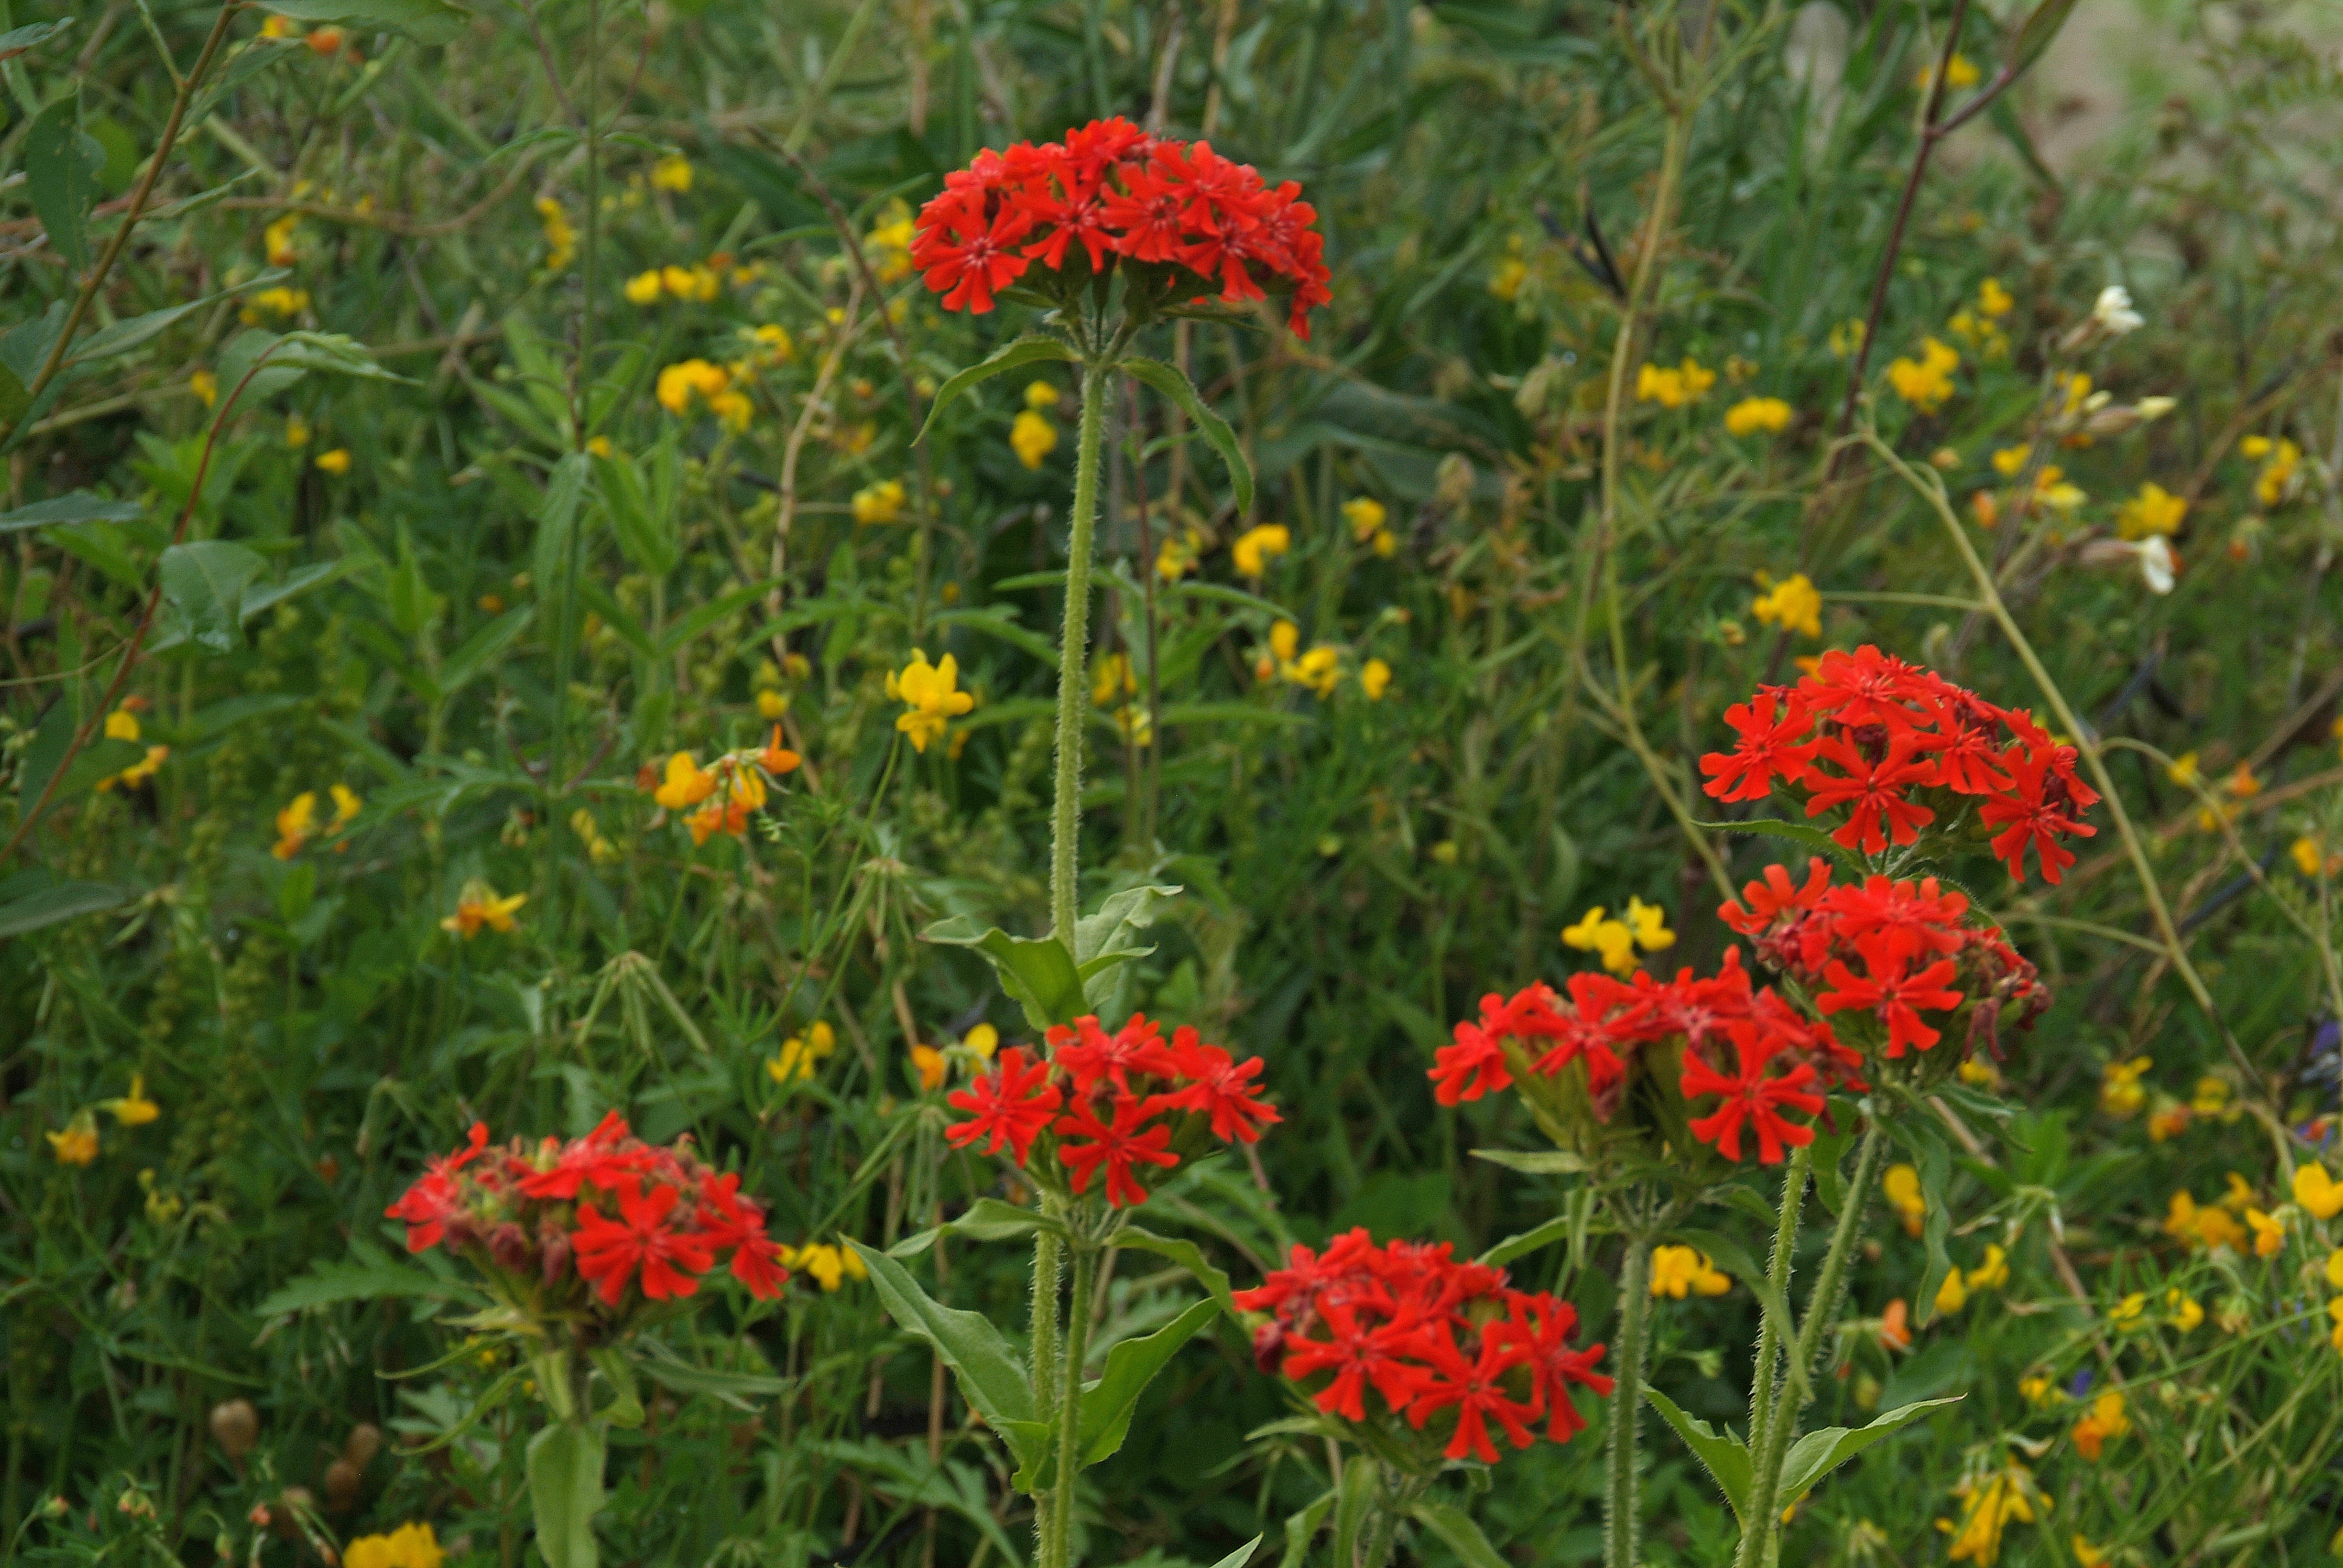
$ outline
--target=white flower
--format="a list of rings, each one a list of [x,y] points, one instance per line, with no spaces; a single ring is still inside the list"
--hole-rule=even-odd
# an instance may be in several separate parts
[[[2110,286],[2102,290],[2092,311],[2093,321],[2112,336],[2122,336],[2144,325],[2144,317],[2136,311],[2127,289],[2120,286]]]
[[[2141,570],[2149,589],[2159,596],[2170,594],[2175,585],[2175,558],[2165,538],[2157,534],[2140,541],[2137,547]]]

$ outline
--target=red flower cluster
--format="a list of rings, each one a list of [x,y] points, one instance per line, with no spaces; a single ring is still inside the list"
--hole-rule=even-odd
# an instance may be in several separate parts
[[[1453,1412],[1444,1457],[1498,1461],[1489,1428],[1493,1422],[1517,1448],[1529,1446],[1542,1417],[1552,1442],[1565,1442],[1586,1424],[1572,1402],[1574,1383],[1608,1396],[1614,1381],[1595,1372],[1605,1346],[1570,1347],[1578,1324],[1575,1307],[1547,1293],[1513,1290],[1503,1269],[1453,1258],[1451,1245],[1395,1241],[1378,1248],[1363,1227],[1334,1238],[1322,1255],[1296,1245],[1285,1269],[1271,1271],[1261,1287],[1235,1293],[1238,1307],[1272,1314],[1254,1333],[1255,1357],[1262,1371],[1315,1388],[1314,1403],[1322,1412],[1362,1425],[1370,1421],[1369,1392],[1380,1401],[1374,1409],[1420,1430]]]
[[[1225,1049],[1201,1041],[1193,1028],[1179,1027],[1166,1043],[1157,1024],[1137,1014],[1110,1035],[1093,1015],[1047,1030],[1048,1058],[1033,1061],[1021,1047],[1003,1050],[993,1071],[948,1096],[948,1103],[969,1117],[946,1130],[947,1140],[959,1148],[983,1141],[982,1153],[999,1153],[1005,1144],[1018,1167],[1031,1171],[1036,1141],[1044,1141],[1041,1161],[1061,1172],[1071,1193],[1082,1194],[1103,1171],[1107,1201],[1116,1207],[1142,1203],[1147,1196],[1139,1168],[1173,1169],[1181,1162],[1173,1143],[1190,1144],[1202,1131],[1223,1142],[1257,1141],[1262,1129],[1282,1120],[1273,1107],[1260,1098],[1261,1057],[1237,1062]]]
[[[967,169],[953,172],[919,215],[910,256],[946,308],[989,312],[995,296],[1035,265],[1058,272],[1078,245],[1091,274],[1102,274],[1120,260],[1170,268],[1166,282],[1182,295],[1198,290],[1232,303],[1264,298],[1264,284],[1282,280],[1292,287],[1290,327],[1306,339],[1308,310],[1332,298],[1314,210],[1292,181],[1271,190],[1253,168],[1220,156],[1204,142],[1187,143],[1152,136],[1120,116],[1068,131],[1062,141],[981,152]]]
[[[1997,928],[1964,924],[1969,903],[1959,892],[1945,893],[1933,877],[1915,883],[1872,875],[1859,886],[1833,886],[1830,865],[1816,857],[1801,885],[1778,863],[1744,889],[1744,900],[1724,904],[1719,916],[1735,930],[1753,939],[1759,960],[1800,980],[1824,1014],[1868,1013],[1885,1029],[1885,1055],[1899,1058],[1908,1047],[1926,1051],[1939,1042],[1943,1033],[1924,1014],[1954,1014],[1969,1006],[1965,1056],[1981,1039],[1996,1056],[2001,1016],[2011,1009],[2022,1027],[2051,1003],[2033,965],[2016,952]]]
[[[1686,968],[1672,981],[1657,981],[1640,970],[1631,983],[1592,972],[1571,977],[1567,999],[1540,981],[1507,998],[1493,992],[1482,1000],[1482,1018],[1455,1024],[1452,1043],[1438,1049],[1431,1076],[1439,1103],[1452,1105],[1513,1086],[1515,1072],[1504,1048],[1513,1043],[1529,1072],[1551,1078],[1579,1062],[1595,1118],[1607,1123],[1618,1108],[1632,1052],[1664,1041],[1682,1040],[1678,1088],[1686,1100],[1718,1095],[1715,1110],[1690,1122],[1692,1133],[1730,1160],[1740,1160],[1744,1127],[1755,1131],[1762,1162],[1778,1163],[1785,1149],[1812,1141],[1812,1125],[1788,1121],[1785,1112],[1819,1116],[1829,1089],[1864,1090],[1860,1056],[1839,1043],[1828,1023],[1806,1019],[1769,988],[1755,989],[1733,949],[1715,977],[1695,980]]]
[[[424,1173],[386,1213],[407,1224],[407,1249],[417,1253],[444,1243],[528,1292],[593,1293],[606,1309],[619,1307],[630,1283],[655,1302],[690,1296],[725,1252],[730,1273],[759,1298],[775,1297],[789,1278],[784,1250],[766,1234],[763,1205],[739,1194],[738,1173],[718,1173],[697,1159],[686,1141],[670,1149],[644,1145],[614,1111],[588,1135],[562,1143],[548,1137],[532,1151],[520,1141],[491,1149],[485,1123],[475,1123],[465,1148],[429,1161]]]
[[[1999,708],[1928,671],[1865,646],[1851,655],[1833,649],[1793,688],[1765,688],[1724,716],[1739,738],[1733,751],[1702,757],[1705,793],[1725,801],[1765,799],[1779,781],[1805,790],[1808,818],[1842,807],[1849,816],[1831,837],[1870,856],[1915,841],[1921,828],[1976,799],[1983,823],[1996,829],[1991,847],[2016,879],[2024,880],[2026,849],[2033,849],[2044,878],[2055,886],[2076,858],[2059,840],[2096,833],[2080,817],[2100,796],[2076,775],[2076,749],[2056,744],[2026,710]],[[1934,806],[1914,797],[1934,791]]]

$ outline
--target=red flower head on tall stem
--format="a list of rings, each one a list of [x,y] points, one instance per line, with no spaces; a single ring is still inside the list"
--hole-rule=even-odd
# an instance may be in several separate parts
[[[1721,1071],[1694,1051],[1685,1052],[1680,1088],[1688,1100],[1715,1093],[1723,1098],[1714,1112],[1689,1124],[1695,1136],[1715,1145],[1726,1160],[1739,1161],[1741,1134],[1745,1124],[1756,1131],[1762,1163],[1775,1164],[1784,1161],[1785,1146],[1804,1146],[1815,1137],[1811,1126],[1787,1121],[1781,1113],[1785,1108],[1813,1116],[1823,1111],[1824,1098],[1808,1087],[1816,1079],[1814,1065],[1802,1061],[1781,1074],[1768,1070],[1784,1048],[1780,1037],[1753,1022],[1736,1021],[1726,1028],[1739,1068],[1737,1074]]]
[[[1147,1195],[1131,1167],[1141,1164],[1165,1169],[1177,1167],[1179,1157],[1167,1151],[1172,1131],[1164,1124],[1145,1125],[1149,1111],[1137,1095],[1125,1094],[1115,1097],[1111,1121],[1101,1120],[1088,1097],[1075,1099],[1068,1113],[1054,1124],[1060,1161],[1067,1168],[1071,1189],[1078,1195],[1085,1191],[1101,1165],[1106,1172],[1105,1193],[1111,1207],[1143,1204]]]
[[[1044,1131],[1063,1102],[1063,1092],[1049,1081],[1051,1070],[1046,1061],[1030,1064],[1021,1047],[1004,1050],[994,1071],[972,1081],[967,1089],[953,1091],[946,1100],[951,1108],[970,1113],[970,1119],[945,1129],[947,1141],[960,1149],[988,1138],[981,1153],[998,1153],[1006,1141],[1017,1164],[1023,1165],[1034,1140]]]

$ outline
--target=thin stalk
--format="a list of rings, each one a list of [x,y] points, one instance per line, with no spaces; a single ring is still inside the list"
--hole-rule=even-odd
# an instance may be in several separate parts
[[[1385,1568],[1393,1554],[1403,1508],[1389,1471],[1378,1464],[1378,1505],[1370,1511],[1368,1532],[1354,1548],[1354,1563],[1336,1568]],[[1375,1462],[1361,1457],[1353,1462]]]
[[[1785,1170],[1776,1236],[1768,1271],[1775,1300],[1785,1302],[1793,1269],[1793,1258],[1811,1161],[1811,1144],[1795,1149]],[[1748,1446],[1753,1452],[1764,1448],[1779,1393],[1780,1328],[1775,1313],[1765,1312],[1753,1366]]]
[[[1046,1427],[1055,1421],[1058,1404],[1059,1342],[1059,1294],[1062,1272],[1062,1241],[1058,1234],[1045,1229],[1035,1233],[1031,1332],[1031,1376],[1035,1396],[1037,1416]],[[1050,1493],[1035,1494],[1036,1568],[1056,1568],[1053,1498]]]
[[[1091,562],[1094,538],[1106,390],[1110,372],[1095,360],[1083,367],[1073,509],[1070,545],[1056,722],[1056,771],[1053,811],[1051,883],[1053,930],[1071,950],[1075,940],[1082,740],[1087,684],[1085,670]]]
[[[1606,1568],[1636,1568],[1640,1544],[1640,1478],[1637,1469],[1637,1438],[1648,1331],[1649,1282],[1654,1242],[1647,1234],[1630,1237],[1619,1287],[1619,1340],[1607,1444],[1604,1563]]]
[[[1057,1419],[1059,1448],[1053,1523],[1057,1540],[1051,1568],[1074,1568],[1071,1541],[1080,1458],[1081,1392],[1097,1268],[1097,1250],[1091,1245],[1077,1245],[1064,1339],[1063,1370]]]
[[[1845,1190],[1839,1218],[1794,1347],[1790,1366],[1811,1377],[1820,1346],[1835,1321],[1845,1284],[1849,1260],[1885,1145],[1884,1121],[1873,1115],[1860,1142],[1855,1176]],[[1777,1389],[1775,1408],[1762,1446],[1755,1451],[1750,1506],[1735,1559],[1735,1568],[1757,1568],[1768,1559],[1767,1543],[1780,1530],[1779,1483],[1788,1447],[1797,1427],[1802,1402],[1785,1401]]]

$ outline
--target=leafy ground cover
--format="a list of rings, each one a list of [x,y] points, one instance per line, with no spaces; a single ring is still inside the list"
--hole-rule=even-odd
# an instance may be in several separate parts
[[[2155,60],[2100,139],[2075,152],[2054,50],[2071,7],[902,0],[798,5],[327,0],[113,4],[0,16],[0,1283],[6,1555],[37,1563],[1283,1564],[2296,1563],[2343,1551],[2338,883],[2343,877],[2343,407],[2333,43],[2310,8],[2221,4],[2137,15]]]

